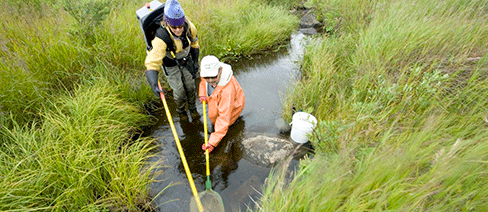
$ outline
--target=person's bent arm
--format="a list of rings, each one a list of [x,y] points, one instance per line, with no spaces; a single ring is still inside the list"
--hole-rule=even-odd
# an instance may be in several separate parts
[[[233,105],[232,105],[234,97],[232,91],[228,91],[224,90],[222,93],[222,95],[218,105],[218,116],[214,125],[214,132],[210,134],[209,143],[215,147],[218,145],[221,140],[226,134],[230,125]]]

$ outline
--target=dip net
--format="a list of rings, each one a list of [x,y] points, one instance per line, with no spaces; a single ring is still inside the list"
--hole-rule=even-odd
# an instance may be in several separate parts
[[[207,189],[207,190],[198,193],[201,203],[204,209],[204,212],[225,212],[223,202],[221,196],[216,192],[211,189]],[[194,197],[192,197],[190,204],[190,211],[193,212],[199,212],[199,210],[196,201]]]

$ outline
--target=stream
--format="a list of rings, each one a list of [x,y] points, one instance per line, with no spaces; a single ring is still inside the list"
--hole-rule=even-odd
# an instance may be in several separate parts
[[[296,61],[301,59],[307,36],[298,31],[291,35],[289,45],[275,52],[231,64],[235,77],[243,89],[246,99],[246,104],[240,118],[232,125],[224,138],[210,155],[210,179],[213,190],[219,193],[223,200],[226,211],[245,211],[249,208],[254,209],[256,204],[259,200],[262,186],[271,169],[254,164],[243,158],[243,151],[239,142],[251,134],[264,134],[289,139],[289,134],[282,134],[275,124],[275,120],[281,118],[282,108],[281,98],[293,85],[300,73],[299,67]],[[189,211],[189,203],[193,195],[173,136],[172,131],[164,110],[160,110],[156,115],[158,122],[146,133],[150,136],[155,137],[161,145],[153,162],[159,161],[161,165],[156,176],[156,181],[150,185],[150,195],[154,198],[153,203],[156,207],[156,211],[170,212]],[[173,98],[167,98],[167,104],[170,109],[176,130],[192,175],[196,188],[200,192],[204,191],[206,178],[205,165],[205,157],[200,147],[204,141],[203,108],[197,99],[197,107],[201,117],[197,120],[180,120],[176,113]],[[296,168],[299,159],[293,159],[290,164],[290,169]],[[212,127],[207,117],[208,122],[207,126]]]

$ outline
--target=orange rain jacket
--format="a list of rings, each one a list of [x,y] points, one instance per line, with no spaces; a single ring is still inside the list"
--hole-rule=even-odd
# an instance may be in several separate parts
[[[223,63],[221,76],[220,80],[215,89],[209,97],[206,86],[209,86],[204,78],[201,78],[201,81],[199,85],[199,96],[207,96],[208,112],[209,118],[214,126],[214,132],[210,134],[209,141],[210,145],[216,146],[226,134],[230,125],[232,125],[238,118],[245,106],[245,97],[242,89],[234,76],[230,65]]]

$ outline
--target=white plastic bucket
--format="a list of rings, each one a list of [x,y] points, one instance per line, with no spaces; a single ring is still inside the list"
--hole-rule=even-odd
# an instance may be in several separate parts
[[[291,139],[296,142],[299,143],[304,143],[308,142],[308,140],[307,135],[311,133],[315,128],[317,123],[317,119],[312,115],[304,112],[297,112],[293,115],[292,120],[293,121],[289,124],[293,127],[291,127]]]

